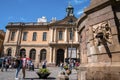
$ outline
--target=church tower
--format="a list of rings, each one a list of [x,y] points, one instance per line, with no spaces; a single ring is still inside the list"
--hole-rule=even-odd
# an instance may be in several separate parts
[[[67,11],[66,16],[74,16],[74,9],[70,3],[66,9],[66,13]]]

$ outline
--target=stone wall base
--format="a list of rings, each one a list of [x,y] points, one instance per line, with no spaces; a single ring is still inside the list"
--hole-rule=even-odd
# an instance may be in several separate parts
[[[93,65],[92,66],[90,65],[85,66],[87,65],[84,66],[80,66],[79,70],[78,71],[78,80],[120,80],[120,64],[116,66],[112,65],[106,66],[107,65],[101,66],[99,66],[99,63],[98,65]]]

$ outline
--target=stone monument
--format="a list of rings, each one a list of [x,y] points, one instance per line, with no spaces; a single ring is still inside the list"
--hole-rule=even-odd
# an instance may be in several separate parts
[[[79,18],[77,22],[77,26],[79,30],[80,50],[79,48],[80,54],[81,62],[78,73],[78,79],[81,80],[120,80],[120,0],[91,0],[89,7],[88,7],[84,10],[84,14]]]

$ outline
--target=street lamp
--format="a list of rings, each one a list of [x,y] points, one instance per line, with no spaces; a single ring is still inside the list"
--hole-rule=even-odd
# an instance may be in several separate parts
[[[70,57],[70,61],[72,56],[73,42],[73,28],[72,26],[70,33],[71,44],[71,48]]]
[[[75,28],[73,27],[75,24],[76,23],[70,22],[69,24],[70,26],[70,30],[69,28],[70,34],[71,45],[70,49],[71,48],[69,59],[70,58],[71,61],[73,49],[73,42],[74,32]]]

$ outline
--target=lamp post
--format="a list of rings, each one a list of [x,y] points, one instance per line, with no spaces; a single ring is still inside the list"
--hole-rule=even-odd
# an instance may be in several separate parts
[[[73,26],[76,24],[72,21],[69,22],[70,29],[69,27],[70,34],[69,41],[70,41],[69,45],[70,43],[69,52],[69,60],[71,60],[73,53],[72,55],[73,51],[73,43],[74,31],[75,28]]]
[[[70,59],[71,61],[72,54],[73,42],[73,26],[71,29],[71,48]]]

